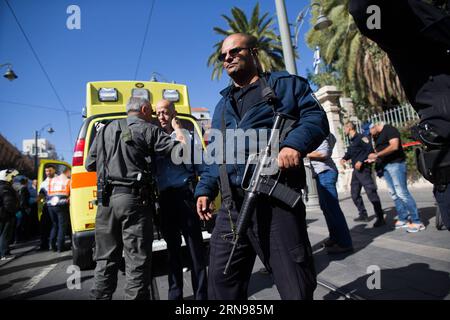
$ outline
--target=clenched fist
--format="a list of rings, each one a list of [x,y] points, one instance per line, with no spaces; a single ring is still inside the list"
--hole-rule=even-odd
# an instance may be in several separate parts
[[[285,148],[282,148],[278,156],[278,165],[281,170],[286,169],[297,167],[300,165],[301,157],[301,156],[300,152],[292,148],[288,147],[283,147]]]
[[[212,217],[212,203],[208,196],[199,196],[197,200],[197,212],[201,220],[210,220]]]

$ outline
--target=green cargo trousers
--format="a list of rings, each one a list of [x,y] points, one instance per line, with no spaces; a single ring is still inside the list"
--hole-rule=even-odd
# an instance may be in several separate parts
[[[125,300],[140,299],[150,299],[150,292],[149,287],[151,279],[151,259],[153,235],[152,212],[151,206],[143,206],[138,195],[123,193],[118,193],[111,196],[109,207],[98,206],[95,231],[95,255],[96,267],[94,277],[94,285],[91,292],[91,297],[95,299],[111,299],[116,289],[119,265],[124,251],[126,272]]]

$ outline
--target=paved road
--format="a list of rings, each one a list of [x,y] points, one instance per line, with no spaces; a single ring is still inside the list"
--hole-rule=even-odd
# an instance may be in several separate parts
[[[403,231],[393,229],[392,223],[395,213],[392,202],[385,191],[380,192],[389,225],[378,229],[371,229],[372,221],[368,223],[355,223],[351,220],[356,216],[356,209],[347,195],[341,195],[341,205],[347,218],[354,242],[355,252],[351,254],[328,256],[320,246],[328,234],[322,213],[316,209],[308,210],[308,229],[315,256],[315,260],[319,281],[324,284],[330,284],[341,293],[352,294],[360,298],[373,299],[450,299],[450,232],[436,230],[434,223],[435,207],[430,188],[412,189],[423,220],[427,226],[426,230],[416,234],[409,234]],[[89,299],[89,293],[93,280],[93,271],[82,271],[80,288],[69,289],[67,283],[71,273],[72,258],[70,251],[58,254],[53,252],[35,252],[36,242],[29,242],[12,250],[19,256],[11,261],[0,263],[0,299]],[[270,275],[259,272],[262,263],[257,259],[253,272],[249,290],[250,300],[280,299],[275,286]],[[167,278],[165,268],[165,254],[158,253],[155,257],[156,282],[160,299],[167,299]],[[315,293],[315,299],[326,300],[345,299],[342,295],[334,293],[324,286],[319,285]],[[370,265],[380,269],[380,288],[371,289],[367,288],[367,282],[372,274],[367,270]],[[188,270],[184,275],[185,289],[184,295],[186,299],[192,299],[192,289],[190,283],[190,274]],[[119,273],[118,289],[113,299],[123,299],[124,274]],[[372,213],[369,201],[365,198],[369,214]]]

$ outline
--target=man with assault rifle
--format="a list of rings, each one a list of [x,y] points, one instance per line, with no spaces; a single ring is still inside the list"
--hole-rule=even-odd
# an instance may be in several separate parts
[[[257,41],[253,36],[238,33],[228,36],[223,42],[219,58],[233,83],[221,92],[222,98],[216,106],[211,128],[222,131],[222,137],[226,142],[230,129],[255,130],[258,137],[264,131],[270,130],[271,134],[268,144],[253,161],[247,159],[247,171],[245,163],[225,162],[221,159],[206,167],[196,188],[197,210],[201,220],[208,220],[212,218],[210,204],[221,189],[222,204],[216,218],[215,226],[210,241],[210,254],[208,288],[208,299],[245,300],[251,273],[257,254],[272,275],[282,299],[312,299],[316,284],[316,278],[311,247],[306,230],[305,207],[301,200],[301,190],[305,184],[305,174],[302,158],[317,148],[329,133],[329,127],[325,113],[313,94],[306,80],[284,72],[262,73],[258,57]],[[234,146],[233,154],[248,154],[247,144]],[[223,156],[230,151],[224,150]]]

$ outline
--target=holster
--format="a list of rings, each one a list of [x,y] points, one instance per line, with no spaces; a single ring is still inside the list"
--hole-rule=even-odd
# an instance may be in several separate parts
[[[139,195],[140,201],[143,206],[149,206],[152,201],[153,203],[154,199],[154,198],[152,194],[153,190],[152,190],[151,186],[147,185],[143,185],[139,187]]]
[[[427,180],[432,183],[436,185],[445,185],[450,183],[450,148],[442,149],[426,149],[420,147],[415,150],[416,161],[418,170],[423,176]]]
[[[112,192],[112,185],[106,181],[102,179],[98,179],[97,190],[97,203],[102,205],[104,207],[108,207],[109,205],[110,199]]]

